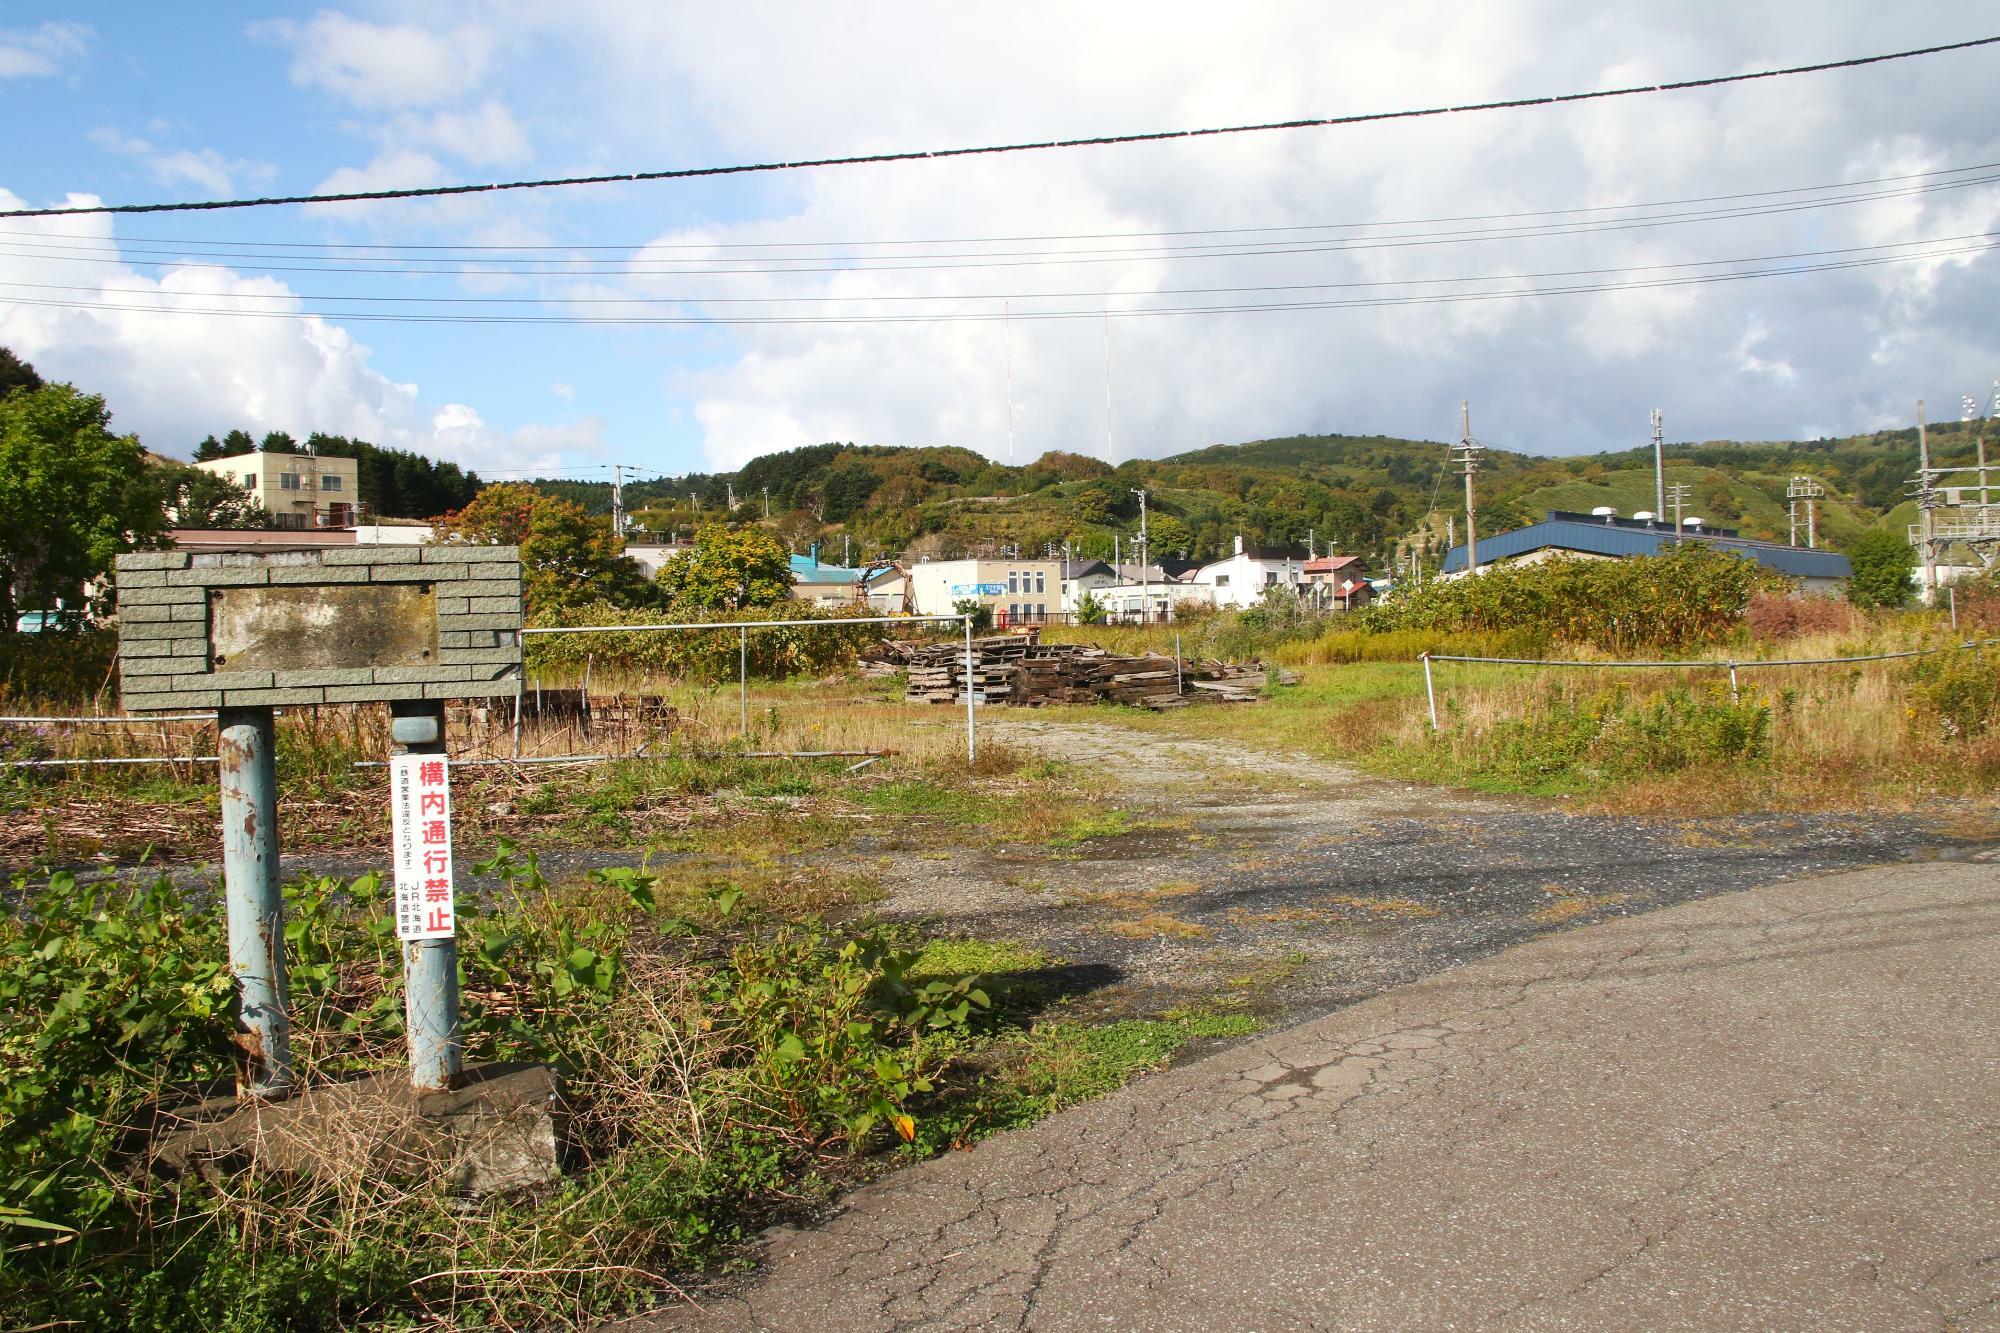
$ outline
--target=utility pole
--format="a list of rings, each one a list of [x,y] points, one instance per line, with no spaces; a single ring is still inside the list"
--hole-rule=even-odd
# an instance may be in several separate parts
[[[622,465],[614,464],[614,477],[611,495],[611,515],[614,534],[622,536],[624,531],[624,513],[622,497]]]
[[[1663,444],[1663,410],[1656,408],[1651,411],[1652,440],[1655,452],[1656,472],[1656,514],[1664,514],[1666,506],[1666,495],[1664,477]]]
[[[843,533],[843,559],[842,563],[843,567],[851,567],[850,552],[850,539],[848,534]]]
[[[1150,579],[1147,565],[1148,557],[1147,496],[1145,490],[1134,488],[1131,492],[1138,497],[1140,508],[1139,556],[1142,579],[1141,624],[1146,625],[1150,620]]]
[[[1476,539],[1476,501],[1474,481],[1481,447],[1471,438],[1469,426],[1469,401],[1462,401],[1462,438],[1457,448],[1464,478],[1467,516],[1467,574],[1477,573]]]
[[[1672,505],[1676,546],[1680,543],[1684,529],[1682,520],[1683,504],[1691,493],[1691,483],[1677,483],[1667,488],[1667,495]]]
[[[733,512],[737,506],[733,492],[733,481],[726,483],[726,501],[728,510]]]
[[[1921,530],[1920,537],[1923,550],[1923,601],[1926,607],[1935,603],[1936,581],[1934,534],[1935,479],[1931,473],[1924,400],[1920,398],[1917,402],[1917,421],[1920,459],[1919,496]]]
[[[770,516],[770,508],[768,486],[762,488],[763,502],[763,515],[764,519],[768,520]]]
[[[1313,527],[1309,527],[1308,534],[1308,555],[1309,559],[1317,559],[1315,545],[1316,531]]]

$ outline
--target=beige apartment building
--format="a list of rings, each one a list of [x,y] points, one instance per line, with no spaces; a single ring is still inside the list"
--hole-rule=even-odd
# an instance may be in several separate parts
[[[342,528],[353,526],[358,520],[358,463],[352,458],[260,452],[198,462],[194,466],[225,477],[246,489],[271,518],[272,526],[283,529]]]
[[[1062,566],[1061,561],[999,558],[921,562],[909,568],[911,600],[917,614],[943,615],[952,613],[960,601],[979,601],[991,609],[995,625],[1035,624],[1062,617]]]

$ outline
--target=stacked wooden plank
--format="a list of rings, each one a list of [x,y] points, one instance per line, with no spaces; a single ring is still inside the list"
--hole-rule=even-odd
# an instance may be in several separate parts
[[[1195,702],[1248,702],[1258,698],[1269,676],[1261,665],[1242,666],[1212,661],[1176,660],[1164,655],[1120,656],[1093,645],[1042,644],[1032,633],[973,640],[973,688],[986,702],[1028,705],[1109,702],[1156,709],[1183,707]],[[898,646],[906,659],[908,701],[943,704],[964,703],[966,653],[963,643]]]

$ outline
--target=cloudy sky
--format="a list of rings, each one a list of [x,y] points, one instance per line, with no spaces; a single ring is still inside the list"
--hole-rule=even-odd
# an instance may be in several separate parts
[[[1849,71],[1576,106],[1131,146],[422,201],[0,223],[0,344],[108,397],[120,424],[169,454],[230,427],[347,433],[455,458],[489,473],[624,463],[678,474],[824,440],[969,446],[1000,459],[1108,448],[1118,459],[1302,431],[1452,435],[1461,397],[1473,401],[1474,434],[1497,446],[1557,454],[1639,444],[1658,405],[1673,439],[1809,437],[1906,423],[1919,396],[1944,417],[2000,374],[1999,184],[1998,47]],[[964,6],[662,4],[652,0],[384,3],[340,7],[0,5],[0,208],[318,192],[668,168],[1331,116],[1692,78],[1958,41],[2000,31],[1989,6],[1836,3]],[[1832,262],[1850,267],[1719,282],[1677,280]]]

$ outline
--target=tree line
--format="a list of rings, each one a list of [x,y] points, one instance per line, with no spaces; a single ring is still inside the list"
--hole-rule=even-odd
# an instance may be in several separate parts
[[[428,518],[468,505],[483,485],[477,475],[450,462],[434,460],[412,451],[382,447],[361,439],[319,432],[311,433],[302,444],[285,431],[271,431],[257,441],[246,430],[234,429],[219,438],[211,433],[194,449],[194,460],[203,462],[251,453],[308,454],[355,459],[358,466],[358,500],[365,513],[375,518]]]

